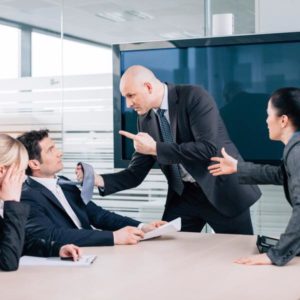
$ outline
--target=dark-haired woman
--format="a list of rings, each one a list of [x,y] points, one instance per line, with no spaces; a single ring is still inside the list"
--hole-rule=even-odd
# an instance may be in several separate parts
[[[284,265],[290,261],[293,257],[300,253],[300,89],[296,88],[283,88],[274,92],[269,100],[267,110],[268,116],[266,121],[269,129],[269,139],[277,141],[281,141],[285,146],[283,154],[283,161],[281,166],[261,165],[245,162],[240,162],[227,154],[224,148],[222,150],[223,157],[214,157],[210,159],[217,163],[209,167],[210,173],[214,176],[229,174],[238,173],[239,177],[240,183],[253,184],[270,184],[283,185],[286,198],[293,208],[291,217],[285,231],[280,237],[279,242],[265,254],[260,254],[238,259],[237,263],[252,265],[261,265],[274,264],[280,266]]]

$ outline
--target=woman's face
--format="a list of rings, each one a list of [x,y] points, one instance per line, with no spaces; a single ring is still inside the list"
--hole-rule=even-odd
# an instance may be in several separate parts
[[[267,116],[266,122],[268,126],[269,134],[269,138],[272,140],[279,140],[281,141],[283,131],[282,122],[282,116],[278,116],[277,112],[273,105],[272,104],[271,100],[269,100],[267,110],[268,118]]]

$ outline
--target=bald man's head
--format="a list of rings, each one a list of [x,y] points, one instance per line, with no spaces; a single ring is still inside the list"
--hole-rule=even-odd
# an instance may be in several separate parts
[[[121,78],[120,83],[120,89],[121,93],[126,99],[126,103],[128,107],[132,108],[140,115],[147,113],[150,109],[154,108],[159,107],[162,100],[163,94],[163,85],[155,76],[152,71],[144,67],[139,65],[135,65],[128,68],[125,72]]]

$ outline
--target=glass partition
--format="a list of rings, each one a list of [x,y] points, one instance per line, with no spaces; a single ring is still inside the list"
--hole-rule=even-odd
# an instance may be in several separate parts
[[[52,136],[64,153],[64,174],[74,179],[73,170],[79,159],[93,164],[97,172],[114,172],[113,157],[113,136],[112,55],[111,46],[115,44],[139,42],[162,41],[218,36],[295,31],[300,30],[298,14],[300,2],[289,0],[284,1],[278,0],[157,0],[149,1],[127,0],[104,1],[68,0],[38,1],[22,0],[24,1],[0,1],[0,130],[15,136],[26,130],[49,128]],[[145,221],[160,217],[163,209],[167,186],[164,176],[157,170],[153,170],[142,185],[137,188],[100,199],[95,190],[94,200],[105,207]],[[263,199],[251,209],[256,233],[262,232],[277,235],[282,232],[290,213],[281,189],[270,186],[263,188]]]

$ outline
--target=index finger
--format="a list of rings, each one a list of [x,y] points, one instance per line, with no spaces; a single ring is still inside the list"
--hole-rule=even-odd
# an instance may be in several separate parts
[[[220,162],[224,159],[221,157],[211,157],[210,160],[212,161],[219,162]]]
[[[136,135],[126,131],[120,130],[119,133],[120,134],[130,139],[135,140],[136,136]]]
[[[15,174],[16,166],[14,162],[11,166],[9,166],[5,175],[4,178],[10,178],[12,174],[13,176],[14,172]]]
[[[132,235],[133,234],[142,238],[144,237],[144,232],[141,230],[137,228],[133,228],[135,229],[132,231]]]

